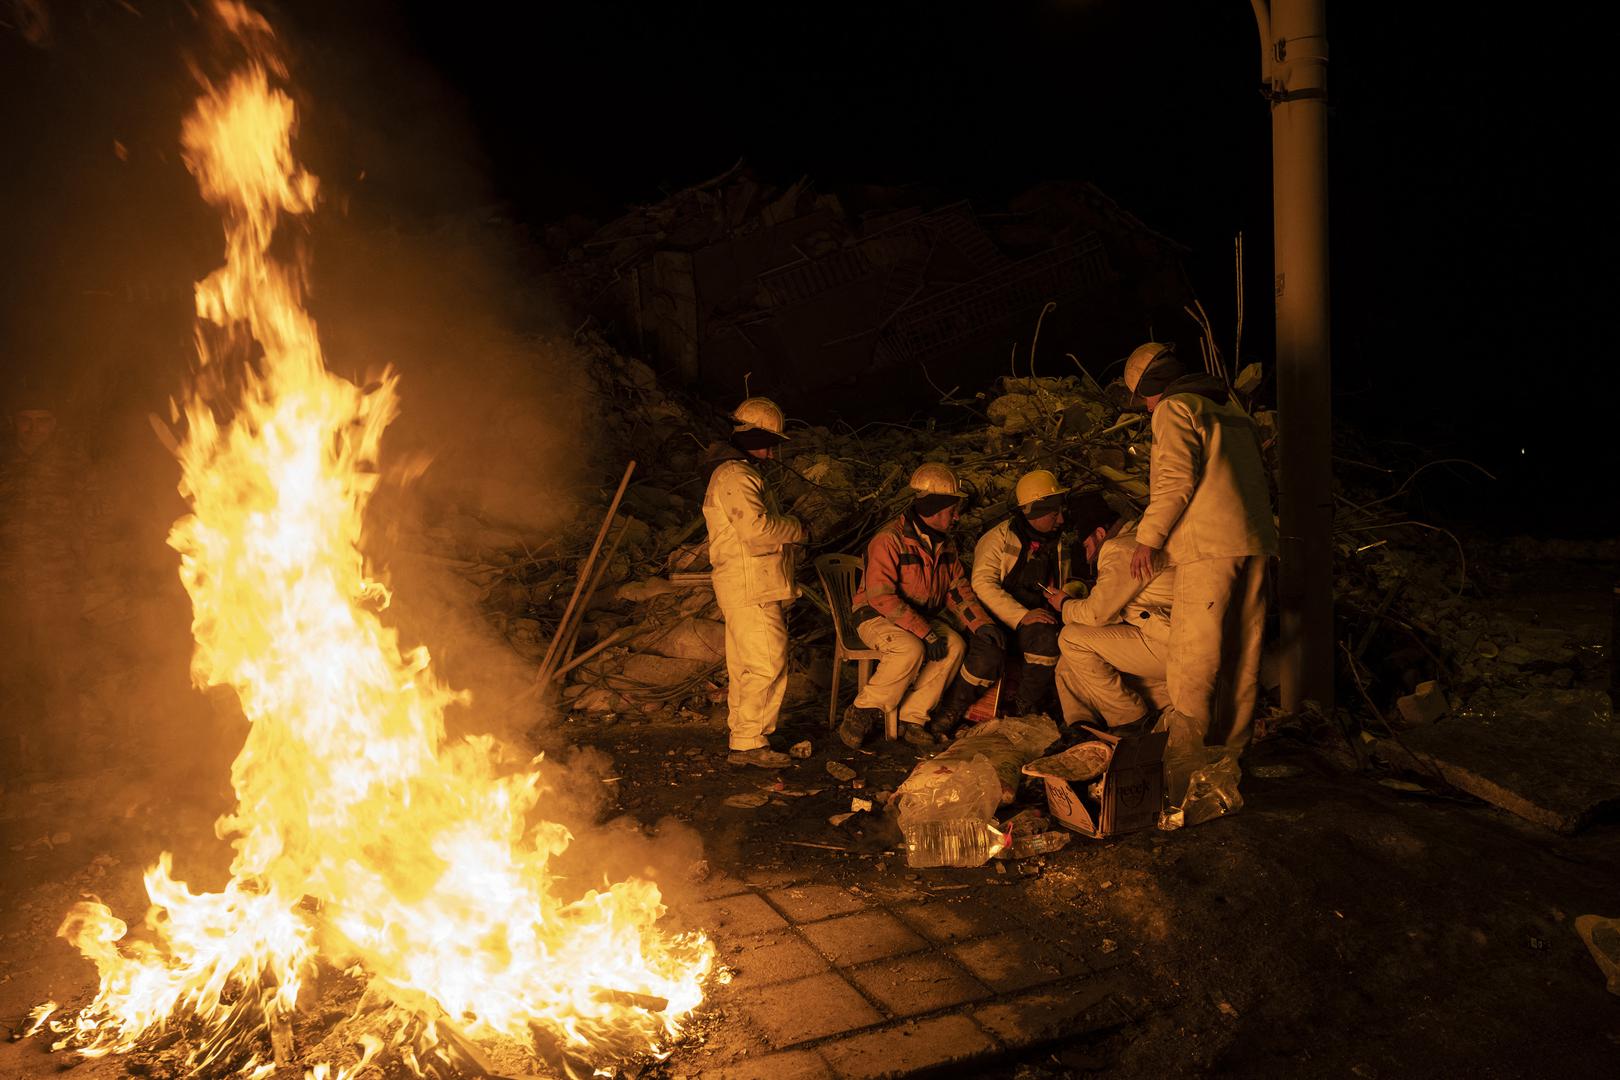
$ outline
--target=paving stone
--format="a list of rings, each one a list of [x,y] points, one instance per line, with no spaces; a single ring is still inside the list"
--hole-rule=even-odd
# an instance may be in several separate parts
[[[782,1048],[813,1039],[861,1029],[882,1021],[881,1015],[837,973],[829,972],[765,987],[740,1000],[741,1007],[751,1020],[762,1030],[773,1047]]]
[[[826,1061],[814,1051],[796,1050],[775,1053],[738,1061],[715,1069],[706,1070],[700,1074],[703,1080],[830,1080],[836,1075]]]
[[[914,1016],[990,996],[990,992],[981,984],[941,955],[930,952],[883,960],[863,967],[846,970],[843,974],[896,1017]]]
[[[812,884],[788,887],[768,893],[766,898],[793,921],[799,923],[808,923],[861,910],[865,905],[863,901],[842,888],[830,885]]]
[[[723,871],[715,871],[700,884],[697,895],[706,900],[733,896],[749,891],[748,885]]]
[[[903,1076],[923,1070],[965,1064],[975,1058],[994,1052],[996,1047],[992,1040],[966,1016],[953,1015],[895,1025],[878,1031],[856,1035],[821,1047],[821,1052],[840,1076],[851,1080]]]
[[[837,965],[848,966],[922,949],[927,943],[893,916],[883,911],[868,911],[823,921],[800,927],[800,932]]]
[[[781,930],[787,927],[786,921],[758,895],[751,892],[713,900],[690,906],[683,913],[688,924],[700,929],[719,940],[728,942]]]
[[[1128,1022],[1128,1018],[1112,995],[1122,984],[1117,979],[1093,978],[1030,991],[1008,1000],[981,1006],[970,1014],[981,1026],[1012,1047],[1021,1047],[1061,1037],[1070,1038],[1112,1030]]]
[[[998,992],[1012,992],[1065,977],[1085,973],[1084,963],[1058,948],[1022,933],[1005,933],[988,938],[953,946],[947,950],[978,979]]]
[[[828,965],[817,952],[796,936],[778,935],[751,944],[728,959],[738,972],[730,985],[735,989],[745,990],[798,978],[826,970]]]
[[[952,943],[988,935],[1009,929],[1009,918],[988,905],[972,900],[963,902],[949,902],[937,901],[901,907],[896,912],[907,924],[930,940],[939,943]]]
[[[766,891],[777,889],[811,880],[816,875],[812,869],[754,868],[745,871],[743,877],[749,885]]]

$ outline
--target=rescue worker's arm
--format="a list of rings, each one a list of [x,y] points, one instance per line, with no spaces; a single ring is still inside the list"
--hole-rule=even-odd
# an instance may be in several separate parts
[[[1153,411],[1153,444],[1150,462],[1150,500],[1137,528],[1137,543],[1150,548],[1162,549],[1170,533],[1190,501],[1202,472],[1202,444],[1189,411],[1179,402],[1167,399]]]
[[[765,502],[762,477],[752,468],[729,468],[716,477],[716,501],[724,511],[745,550],[752,554],[764,554],[788,544],[800,543],[807,539],[806,529],[795,517],[771,513]]]
[[[1006,529],[994,528],[984,534],[975,546],[971,584],[972,590],[995,617],[1008,626],[1016,628],[1029,613],[1029,609],[1021,604],[1006,591],[1000,578],[1002,570],[1000,554],[1005,541]]]
[[[970,633],[975,633],[992,622],[982,603],[977,596],[959,558],[952,552],[950,558],[951,581],[946,594],[946,606],[966,627]]]
[[[1108,625],[1120,621],[1120,613],[1130,601],[1136,597],[1146,583],[1136,578],[1131,571],[1131,548],[1127,543],[1110,542],[1103,546],[1098,562],[1098,577],[1095,585],[1086,597],[1067,601],[1062,608],[1063,623],[1096,626]]]
[[[863,570],[862,586],[867,604],[891,621],[920,638],[926,638],[931,629],[928,621],[899,594],[899,561],[902,550],[902,541],[893,532],[885,531],[875,535],[868,545]]]

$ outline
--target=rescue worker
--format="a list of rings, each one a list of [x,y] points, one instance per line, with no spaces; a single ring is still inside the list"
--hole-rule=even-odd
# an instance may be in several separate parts
[[[1138,347],[1127,360],[1123,383],[1151,414],[1150,501],[1137,526],[1131,571],[1138,580],[1149,581],[1162,554],[1175,568],[1167,677],[1171,706],[1169,757],[1203,744],[1222,746],[1239,753],[1248,745],[1258,690],[1258,675],[1265,610],[1264,580],[1268,558],[1277,552],[1277,534],[1271,510],[1257,428],[1249,416],[1233,403],[1221,379],[1201,373],[1186,374],[1170,345],[1151,342]]]
[[[13,438],[0,452],[0,594],[5,598],[0,607],[0,714],[8,718],[7,740],[2,752],[19,774],[38,773],[48,764],[44,748],[48,740],[73,747],[87,736],[80,728],[78,693],[79,659],[86,645],[82,584],[92,564],[105,552],[98,532],[102,514],[87,454],[60,430],[52,396],[27,386],[12,413]]]
[[[1089,493],[1071,507],[1086,559],[1096,567],[1095,582],[1086,596],[1072,599],[1059,592],[1049,592],[1049,601],[1061,611],[1060,657],[1056,669],[1057,686],[1066,724],[1091,723],[1100,718],[1110,728],[1153,730],[1161,710],[1142,693],[1145,683],[1159,688],[1159,707],[1163,704],[1169,645],[1175,569],[1163,565],[1146,583],[1132,575],[1131,564],[1136,545],[1137,521],[1118,516],[1098,493]]]
[[[1067,582],[1069,549],[1062,539],[1065,521],[1064,498],[1069,489],[1060,485],[1054,473],[1043,469],[1025,473],[1014,487],[1015,512],[986,532],[975,546],[972,574],[973,591],[1004,628],[1010,630],[1024,663],[1015,691],[1009,695],[1014,715],[1026,715],[1046,710],[1053,691],[1058,654],[1059,620],[1047,600],[1048,589],[1060,588]],[[998,655],[995,670],[969,673],[994,679],[1002,664]]]
[[[774,733],[785,693],[788,646],[786,608],[796,597],[796,546],[808,542],[808,530],[795,518],[783,514],[754,461],[772,458],[786,438],[784,412],[771,400],[755,396],[741,403],[733,415],[735,426],[729,442],[711,446],[705,464],[709,474],[702,508],[708,531],[713,588],[724,620],[728,691],[729,764],[775,769],[790,765],[791,757],[772,748],[768,737]]]
[[[1002,633],[981,607],[949,533],[960,515],[963,492],[955,472],[944,464],[930,462],[918,467],[909,479],[914,498],[904,514],[880,527],[867,546],[861,585],[852,598],[852,620],[863,643],[882,654],[876,669],[846,712],[837,732],[844,744],[856,749],[896,710],[907,742],[930,746],[937,740],[927,727],[931,713],[940,728],[953,730],[971,703],[994,679],[970,673],[987,669],[987,657],[998,657],[1006,645]],[[964,654],[969,657],[967,669],[961,671]],[[972,636],[971,649],[961,634]]]

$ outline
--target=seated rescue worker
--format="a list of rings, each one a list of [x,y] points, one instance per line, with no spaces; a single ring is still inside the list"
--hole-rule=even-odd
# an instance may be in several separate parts
[[[979,540],[974,551],[972,579],[975,594],[1003,626],[1011,629],[1024,663],[1015,691],[1003,686],[1003,697],[1010,701],[1012,714],[1022,716],[1048,709],[1058,657],[1059,619],[1045,598],[1048,588],[1062,588],[1068,576],[1068,549],[1062,539],[1065,493],[1054,474],[1047,470],[1034,470],[1021,477],[1015,488],[1016,509],[1010,517],[991,528]],[[969,671],[970,675],[994,677],[995,671]],[[948,736],[948,731],[936,730],[936,734]]]
[[[931,712],[942,725],[953,729],[972,701],[994,678],[957,673],[966,652],[969,671],[985,670],[986,656],[999,658],[1005,639],[977,600],[949,532],[960,515],[963,492],[954,471],[942,463],[926,463],[915,470],[909,482],[915,497],[905,513],[881,527],[868,544],[860,587],[852,598],[852,620],[863,643],[882,654],[876,669],[845,714],[837,732],[844,744],[856,749],[897,709],[907,742],[930,746],[936,739],[926,728]],[[971,648],[964,643],[962,629],[973,636]]]
[[[1097,494],[1091,500],[1071,508],[1087,559],[1097,565],[1096,582],[1086,597],[1074,599],[1049,591],[1049,602],[1060,609],[1064,626],[1059,636],[1060,655],[1056,669],[1058,692],[1066,724],[1093,722],[1099,717],[1112,729],[1135,725],[1137,730],[1151,730],[1168,698],[1166,680],[1175,569],[1156,559],[1151,576],[1145,582],[1132,574],[1132,558],[1136,548],[1137,521],[1118,517]],[[1153,690],[1158,708],[1142,691]]]

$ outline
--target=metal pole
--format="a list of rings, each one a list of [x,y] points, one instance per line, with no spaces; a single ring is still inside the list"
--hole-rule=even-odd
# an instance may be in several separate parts
[[[1271,107],[1273,136],[1274,282],[1280,446],[1281,547],[1279,602],[1283,708],[1293,711],[1310,699],[1331,710],[1334,696],[1331,456],[1331,394],[1328,239],[1327,122],[1327,62],[1325,0],[1252,0],[1261,36],[1263,69]]]

